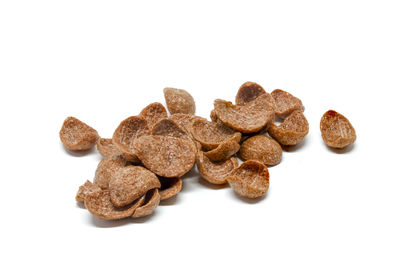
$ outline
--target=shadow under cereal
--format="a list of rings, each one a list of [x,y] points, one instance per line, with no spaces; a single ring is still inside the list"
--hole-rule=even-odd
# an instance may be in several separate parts
[[[144,217],[138,218],[131,218],[131,217],[118,220],[103,220],[91,214],[89,214],[90,218],[90,224],[91,224],[96,227],[101,228],[109,228],[125,226],[126,224],[145,223],[151,219],[155,216],[156,216],[156,210],[155,212],[151,214]]]
[[[229,187],[227,183],[218,185],[219,184],[213,184],[207,181],[203,178],[199,176],[198,179],[199,184],[203,185],[204,186],[209,188],[210,189],[217,190]]]
[[[234,198],[241,201],[242,202],[244,202],[248,204],[256,204],[262,201],[268,197],[268,192],[264,195],[253,199],[245,197],[239,195],[233,190],[231,190],[232,199],[233,198]]]
[[[287,146],[283,145],[281,146],[283,151],[291,153],[291,152],[295,152],[301,149],[306,145],[307,145],[308,141],[308,140],[307,136],[306,138],[299,143],[299,144],[292,146]]]
[[[66,147],[61,144],[62,147],[65,152],[71,156],[77,157],[81,157],[86,156],[92,154],[94,154],[96,151],[95,147],[88,150],[82,151],[71,151],[66,148]]]

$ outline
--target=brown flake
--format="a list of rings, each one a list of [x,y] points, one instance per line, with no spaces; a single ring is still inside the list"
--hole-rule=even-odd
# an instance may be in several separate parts
[[[97,217],[106,220],[115,220],[130,217],[132,216],[136,209],[142,205],[146,197],[144,196],[140,198],[135,202],[123,207],[116,207],[112,204],[109,190],[101,190],[103,191],[98,191],[91,194],[86,195],[85,200],[85,205],[90,212]]]
[[[101,191],[101,188],[95,184],[94,184],[88,180],[81,186],[80,186],[78,191],[76,195],[76,200],[79,202],[84,202],[86,195],[89,194],[99,191]]]
[[[190,170],[194,165],[196,149],[193,142],[179,138],[164,136],[143,136],[135,140],[134,145],[137,155],[144,165],[150,170],[160,176],[169,177],[180,177]]]
[[[270,94],[264,93],[266,94],[262,94],[252,101],[247,103],[244,105],[234,105],[230,102],[218,99],[214,101],[214,109],[219,120],[221,120],[223,123],[232,128],[243,133],[253,133],[259,131],[265,127],[274,120],[275,114],[274,112],[275,108],[274,100]]]
[[[156,103],[152,103],[147,106],[141,111],[139,115],[143,117],[147,122],[150,129],[160,120],[169,117],[165,108],[161,103],[155,102]]]
[[[263,135],[257,135],[247,139],[243,142],[239,151],[238,155],[243,161],[252,160],[256,160],[261,162],[264,164],[271,166],[280,163],[282,156],[282,149],[278,142],[271,138]]]
[[[143,204],[140,207],[135,210],[132,216],[134,218],[139,218],[152,214],[154,211],[158,206],[160,201],[160,197],[159,190],[157,189],[152,189],[146,193],[145,200]]]
[[[59,133],[60,139],[64,146],[68,149],[72,151],[78,151],[89,150],[95,145],[98,138],[99,137],[97,131],[91,127],[79,120],[73,117],[67,117],[65,120]]]
[[[242,84],[237,93],[236,98],[236,105],[245,105],[250,102],[254,100],[259,96],[262,94],[266,94],[266,92],[259,84],[252,82],[244,82],[246,83]]]
[[[320,128],[322,137],[324,141],[329,147],[336,148],[343,148],[355,142],[356,138],[356,134],[355,130],[347,118],[341,114],[333,110],[329,110],[322,116],[320,124]]]
[[[234,135],[238,139],[237,142],[240,142],[241,134],[236,132],[232,129],[220,122],[211,122],[206,120],[202,118],[199,118],[194,120],[192,124],[191,131],[193,138],[200,143],[206,149],[213,149],[218,147],[222,143],[228,139],[231,139]]]
[[[241,146],[239,145],[240,137],[240,133],[235,133],[234,136],[224,141],[218,145],[218,147],[205,153],[205,154],[210,160],[215,161],[220,161],[228,159],[238,152]]]
[[[210,118],[212,122],[217,122],[218,120],[218,118],[214,109],[210,112]]]
[[[275,114],[279,117],[283,119],[290,115],[293,111],[298,110],[304,112],[304,107],[301,100],[296,97],[285,91],[280,89],[275,89],[271,94],[275,101],[276,108],[275,110]]]
[[[134,150],[133,145],[135,139],[141,136],[150,134],[150,130],[148,126],[147,122],[143,117],[139,116],[132,116],[122,121],[115,131],[113,135],[113,142],[118,148],[122,152],[122,156],[129,161],[135,162],[139,162]]]
[[[170,198],[176,195],[181,191],[182,187],[182,179],[178,177],[167,178],[158,176],[158,178],[161,184],[161,188],[159,189],[160,199],[161,200],[169,199]]]
[[[197,167],[202,177],[209,182],[215,184],[225,184],[227,176],[231,173],[231,171],[238,166],[238,162],[236,158],[232,157],[224,161],[213,162],[206,156],[204,152],[200,151],[197,154],[196,161]]]
[[[180,113],[177,113],[170,116],[169,119],[173,121],[179,125],[181,129],[185,130],[190,135],[192,123],[194,119],[201,118],[193,115],[192,115]]]
[[[118,148],[118,147],[113,144],[112,139],[102,138],[98,138],[97,142],[96,143],[97,149],[102,156],[104,157],[116,155],[120,155],[121,153]]]
[[[185,139],[190,140],[192,140],[189,134],[177,124],[174,120],[168,119],[163,119],[154,125],[154,126],[151,133],[154,135],[167,136]]]
[[[299,110],[294,110],[278,127],[274,123],[269,127],[268,132],[272,138],[273,137],[276,140],[282,145],[295,145],[302,141],[307,134],[309,130],[309,126],[308,122],[303,113]]]
[[[195,103],[193,98],[186,90],[166,87],[164,90],[164,95],[168,110],[169,110],[170,114],[181,113],[193,115],[195,112]]]
[[[98,165],[95,174],[94,180],[94,184],[98,185],[100,188],[104,189],[108,189],[109,187],[109,183],[112,177],[115,176],[116,172],[128,165],[128,163],[125,159],[120,156],[109,156],[104,158],[103,158]]]
[[[235,192],[242,196],[250,198],[256,198],[261,196],[265,194],[269,187],[269,174],[268,170],[266,166],[260,162],[254,160],[250,160],[245,162],[231,172],[227,179],[228,182]]]
[[[110,180],[109,184],[109,188],[111,197],[111,201],[116,207],[120,207],[128,205],[151,189],[155,188],[159,188],[161,185],[158,179],[155,174],[148,170],[140,166],[127,166],[118,170]]]

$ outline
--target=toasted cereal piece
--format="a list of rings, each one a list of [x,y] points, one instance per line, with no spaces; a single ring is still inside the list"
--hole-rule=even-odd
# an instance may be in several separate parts
[[[102,190],[86,195],[85,200],[85,204],[87,208],[92,214],[101,219],[106,220],[115,220],[130,217],[132,216],[136,209],[142,205],[145,199],[145,196],[143,196],[134,202],[124,207],[116,207],[112,204],[110,196],[110,190]]]
[[[146,167],[157,175],[167,177],[180,177],[190,170],[194,166],[196,149],[193,142],[179,138],[164,136],[143,136],[135,140],[134,147],[139,158]]]
[[[228,159],[223,161],[213,162],[206,156],[204,152],[199,151],[196,158],[196,162],[199,172],[204,179],[211,183],[216,184],[225,184],[227,176],[238,166],[238,162],[236,158],[232,157]]]
[[[324,141],[329,147],[336,148],[343,148],[355,142],[356,138],[356,134],[355,130],[347,118],[341,114],[333,110],[329,110],[322,116],[320,124],[320,128],[322,137]]]
[[[295,110],[299,110],[303,112],[304,112],[304,107],[301,100],[296,97],[285,91],[280,89],[277,89],[272,92],[271,91],[271,96],[274,98],[276,107],[275,112],[275,113],[278,117],[283,119],[287,117],[289,115]]]
[[[94,184],[98,185],[100,188],[104,189],[108,189],[109,187],[109,183],[111,179],[119,169],[123,168],[128,165],[128,163],[123,157],[119,156],[109,156],[104,158],[103,158],[98,165],[95,174],[94,180]]]
[[[254,100],[259,96],[262,94],[266,94],[266,92],[259,84],[252,82],[244,82],[246,83],[242,84],[237,93],[235,101],[236,101],[236,105],[245,105],[250,102]]]
[[[213,149],[217,147],[223,142],[231,138],[235,135],[236,138],[238,138],[237,142],[240,142],[241,134],[228,127],[220,122],[211,122],[206,120],[202,118],[199,118],[194,120],[192,124],[191,131],[193,138],[200,143],[206,149]]]
[[[160,197],[159,190],[157,189],[153,189],[149,191],[148,191],[145,196],[145,200],[143,204],[135,210],[132,216],[134,218],[140,218],[152,214],[159,204],[160,202]]]
[[[65,120],[59,133],[60,139],[63,144],[68,150],[75,151],[79,151],[88,150],[94,147],[99,136],[96,130],[79,120],[73,117],[67,117]]]
[[[196,160],[198,156],[198,153],[203,152],[202,147],[200,143],[196,141],[194,141],[196,149]]]
[[[111,202],[117,207],[122,207],[128,205],[141,196],[145,194],[148,190],[161,187],[161,185],[156,175],[150,171],[140,166],[128,166],[118,170],[110,180],[109,184],[109,188],[111,197]]]
[[[280,163],[282,156],[282,149],[278,142],[271,138],[263,135],[257,135],[252,137],[251,137],[244,141],[241,146],[238,155],[243,161],[252,160],[256,160],[261,162],[269,166],[272,166]]]
[[[80,202],[84,202],[86,195],[89,194],[99,191],[101,191],[101,188],[95,184],[94,184],[88,180],[81,186],[80,186],[75,198],[76,198],[76,201]]]
[[[120,124],[115,131],[112,138],[113,142],[118,148],[121,151],[122,155],[126,160],[134,162],[140,162],[136,155],[133,146],[135,139],[141,136],[150,134],[150,130],[147,121],[143,117],[139,116],[131,116],[120,123]]]
[[[175,113],[177,114],[172,114],[169,118],[169,119],[174,121],[175,122],[179,125],[181,129],[185,130],[186,132],[190,134],[191,130],[190,131],[191,127],[193,120],[194,120],[199,117],[192,115],[180,113]]]
[[[240,148],[241,147],[239,143],[240,139],[240,133],[235,133],[234,136],[224,141],[218,145],[218,147],[205,153],[206,156],[212,161],[220,161],[228,159],[238,152]]]
[[[269,127],[268,132],[272,138],[273,137],[276,140],[282,145],[295,145],[302,141],[307,134],[309,130],[309,126],[308,122],[303,113],[299,110],[294,110],[278,127],[274,123]]]
[[[254,100],[244,105],[234,105],[230,102],[218,99],[214,101],[214,109],[219,120],[221,120],[223,123],[232,128],[243,133],[253,133],[259,131],[265,127],[274,120],[275,114],[275,106],[273,98],[270,94],[265,93],[260,95]]]
[[[170,119],[162,119],[156,123],[152,129],[152,130],[151,134],[154,135],[167,136],[185,139],[190,140],[192,140],[191,136],[174,121]]]
[[[218,120],[218,118],[214,109],[210,112],[210,118],[212,122],[217,122]]]
[[[167,87],[168,88],[164,88],[164,95],[168,110],[169,110],[170,114],[181,113],[193,115],[195,112],[195,103],[193,98],[186,90]]]
[[[165,108],[161,103],[155,102],[156,103],[152,103],[147,106],[141,111],[139,115],[143,117],[143,118],[147,120],[148,126],[151,129],[159,120],[169,117]]]
[[[181,191],[182,187],[182,179],[178,177],[167,178],[158,176],[158,178],[161,184],[161,188],[159,189],[160,199],[161,200],[169,199],[170,198],[176,195]]]
[[[261,196],[265,194],[269,187],[269,174],[268,170],[266,166],[260,162],[254,160],[250,160],[245,162],[231,172],[227,179],[228,182],[235,192],[242,196],[249,198],[256,198]]]
[[[120,155],[121,153],[116,145],[113,144],[112,139],[102,138],[98,138],[97,142],[96,143],[97,149],[102,156],[104,157],[116,155]]]

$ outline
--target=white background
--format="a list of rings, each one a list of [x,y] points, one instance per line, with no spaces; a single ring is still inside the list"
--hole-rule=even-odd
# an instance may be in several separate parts
[[[132,1],[0,1],[0,41],[1,191],[0,266],[9,266],[200,266],[396,266],[400,266],[399,120],[400,56],[399,1],[198,1],[144,1],[140,4]],[[101,136],[110,137],[121,120],[138,113],[146,105],[155,101],[164,102],[162,89],[167,86],[186,89],[195,97],[198,114],[207,118],[216,98],[233,100],[239,86],[246,81],[256,81],[268,91],[278,88],[287,90],[302,99],[310,126],[310,133],[303,144],[284,154],[280,165],[270,168],[270,189],[266,197],[258,201],[247,201],[239,197],[228,187],[216,187],[205,183],[194,170],[184,177],[184,188],[177,198],[162,204],[153,215],[144,219],[103,222],[76,204],[74,197],[79,186],[87,179],[92,179],[100,157],[95,150],[85,153],[69,153],[60,144],[58,132],[65,117],[75,116],[97,129]],[[357,131],[358,138],[354,146],[342,153],[328,149],[320,138],[319,119],[330,107],[347,116]]]

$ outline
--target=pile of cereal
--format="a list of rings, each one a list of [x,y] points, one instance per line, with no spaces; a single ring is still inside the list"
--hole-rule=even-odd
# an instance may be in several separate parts
[[[96,130],[74,117],[69,117],[64,121],[60,133],[60,138],[65,147],[72,151],[88,150],[96,145],[98,151],[103,157],[96,169],[93,182],[87,181],[80,187],[76,196],[76,200],[83,203],[92,214],[104,220],[113,220],[129,217],[138,218],[152,214],[161,201],[177,195],[182,187],[182,176],[188,172],[196,165],[201,176],[212,184],[228,184],[239,195],[249,198],[255,198],[265,195],[269,187],[269,174],[267,166],[279,165],[282,157],[282,147],[293,146],[301,142],[309,132],[309,124],[303,113],[304,107],[301,100],[287,92],[278,89],[269,94],[258,83],[246,82],[239,89],[234,103],[220,99],[214,100],[214,108],[211,112],[210,120],[194,115],[196,109],[193,97],[186,90],[171,88],[164,88],[164,95],[169,114],[161,103],[153,103],[144,108],[139,115],[127,118],[120,123],[111,139],[101,138]],[[328,146],[336,148],[343,148],[354,142],[356,138],[355,130],[344,116],[330,109],[321,119],[321,131],[323,139]],[[243,162],[240,166],[237,155]]]

